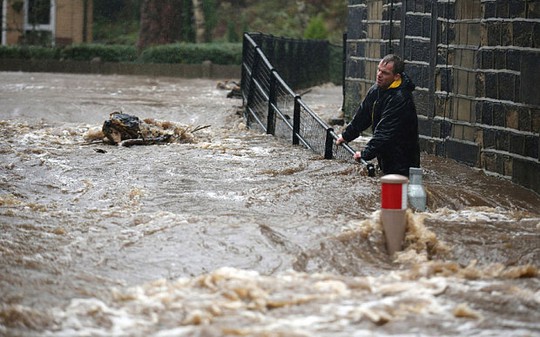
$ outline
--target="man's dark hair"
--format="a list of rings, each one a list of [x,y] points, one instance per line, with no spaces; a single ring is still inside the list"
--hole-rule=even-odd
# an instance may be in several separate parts
[[[393,62],[393,73],[396,74],[402,74],[404,71],[404,61],[398,56],[394,54],[390,54],[385,56],[382,60],[384,64],[386,64],[390,62]]]

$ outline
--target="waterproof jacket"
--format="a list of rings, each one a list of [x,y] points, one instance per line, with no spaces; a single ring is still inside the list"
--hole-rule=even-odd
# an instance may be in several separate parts
[[[382,89],[375,85],[370,88],[365,98],[358,109],[353,119],[341,135],[348,142],[356,138],[371,125],[373,136],[362,151],[360,156],[365,160],[378,159],[379,165],[384,174],[399,174],[409,176],[409,167],[420,167],[420,153],[418,135],[418,123],[416,110],[412,95],[415,85],[406,74],[402,74],[401,84],[393,89],[393,84],[387,89]]]

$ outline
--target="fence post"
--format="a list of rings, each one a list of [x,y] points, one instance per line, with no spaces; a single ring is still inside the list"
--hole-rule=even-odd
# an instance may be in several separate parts
[[[243,104],[242,106],[247,106],[247,98],[248,82],[247,78],[248,78],[247,64],[248,56],[247,58],[248,52],[248,48],[250,44],[248,40],[248,34],[244,33],[243,37],[242,48],[242,56],[241,79],[241,84],[240,82],[241,87]]]
[[[334,142],[333,139],[332,134],[334,130],[332,128],[328,128],[326,131],[325,151],[324,158],[327,159],[332,159],[333,157],[333,146]]]
[[[275,135],[275,112],[274,107],[276,104],[276,81],[277,83],[276,74],[276,70],[272,69],[270,75],[269,92],[268,110],[267,117],[267,134]]]
[[[252,102],[255,89],[255,80],[254,78],[258,70],[259,63],[260,57],[258,52],[259,46],[256,46],[253,58],[253,63],[251,69],[251,75],[249,81],[249,91],[247,94],[246,111],[245,109],[246,117],[246,121],[247,127],[249,127],[251,123],[249,122],[251,121],[249,108]]]
[[[343,35],[343,39],[342,41],[343,45],[342,56],[342,97],[344,98],[345,97],[346,85],[345,78],[346,80],[347,62],[347,44],[348,34],[346,31]],[[346,99],[342,99],[342,104],[341,111],[345,113],[345,100]],[[403,52],[402,55],[404,55]]]
[[[270,42],[267,48],[267,50],[265,50],[265,54],[269,61],[272,65],[275,65],[275,59],[276,61],[275,52],[275,47],[276,39],[274,36],[270,36],[272,37]]]
[[[298,135],[300,131],[300,99],[301,99],[299,95],[296,95],[294,99],[294,103],[293,122],[293,137],[292,141],[293,145],[297,145],[299,144],[299,140]]]

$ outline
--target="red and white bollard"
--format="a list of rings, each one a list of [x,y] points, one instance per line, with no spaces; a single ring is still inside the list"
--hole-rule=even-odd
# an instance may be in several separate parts
[[[402,249],[407,223],[406,217],[407,203],[407,190],[408,178],[404,176],[395,174],[386,175],[381,178],[382,187],[381,192],[381,220],[386,240],[386,246],[389,255],[392,255],[397,251],[403,250]]]

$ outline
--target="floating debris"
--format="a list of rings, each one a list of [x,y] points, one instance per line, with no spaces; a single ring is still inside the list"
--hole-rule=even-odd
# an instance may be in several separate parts
[[[120,146],[147,145],[173,143],[192,143],[195,141],[193,133],[209,127],[211,125],[193,126],[188,126],[168,121],[160,121],[149,118],[142,120],[135,116],[123,113],[119,111],[115,111],[110,114],[109,119],[104,122],[101,130],[93,129],[89,130],[85,136],[85,140],[93,143],[97,141]]]

